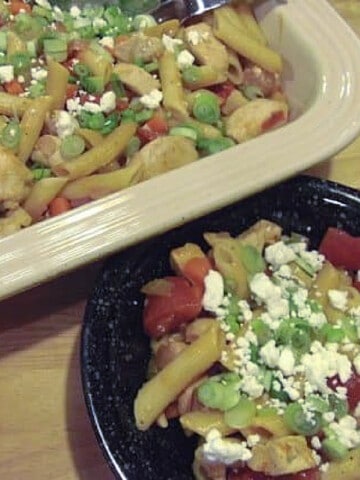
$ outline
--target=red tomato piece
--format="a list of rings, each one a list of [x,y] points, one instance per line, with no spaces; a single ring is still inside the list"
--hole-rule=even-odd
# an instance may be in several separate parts
[[[144,328],[148,335],[155,338],[175,330],[182,324],[190,321],[197,317],[202,308],[202,303],[203,289],[198,285],[192,285],[187,279],[180,277],[169,277],[163,278],[171,284],[169,295],[147,295],[143,316]]]
[[[360,375],[353,372],[351,376],[347,382],[342,383],[338,375],[328,379],[327,384],[332,390],[336,391],[336,387],[340,386],[347,388],[347,398],[350,410],[351,412],[355,409],[357,405],[360,400]]]
[[[191,281],[196,284],[202,285],[204,284],[204,280],[206,276],[211,268],[211,264],[208,258],[205,256],[203,257],[195,257],[189,260],[182,269],[182,273],[185,277]]]
[[[211,87],[211,89],[219,98],[222,104],[223,103],[224,103],[230,95],[235,88],[234,84],[233,84],[229,81],[224,82],[224,83]]]
[[[342,267],[349,270],[360,270],[360,237],[355,237],[340,229],[331,226],[326,232],[320,244],[319,250],[335,267]]]
[[[273,112],[269,118],[262,123],[261,127],[261,131],[264,132],[279,126],[285,122],[287,118],[286,117],[286,113],[282,110],[278,110],[280,111]]]
[[[76,97],[78,90],[78,86],[74,84],[68,84],[66,88],[66,99],[71,99],[75,97]]]
[[[120,111],[126,110],[129,106],[129,101],[128,99],[124,97],[116,100],[116,110],[122,112]]]
[[[276,477],[253,471],[248,468],[243,469],[239,470],[236,469],[230,472],[228,476],[228,480],[284,480],[320,480],[321,476],[319,471],[317,468],[311,469],[294,474],[285,475],[277,476]]]

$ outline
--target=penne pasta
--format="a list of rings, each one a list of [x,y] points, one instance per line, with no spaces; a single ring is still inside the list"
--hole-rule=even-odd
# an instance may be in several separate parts
[[[244,78],[243,69],[241,64],[237,53],[233,50],[228,48],[227,50],[228,58],[228,69],[227,76],[230,81],[235,85],[239,85],[243,83]]]
[[[51,178],[44,178],[35,183],[32,188],[29,195],[26,200],[24,204],[24,208],[31,217],[35,221],[40,219],[47,209],[49,204],[59,193],[67,182],[67,178],[59,178],[53,177]]]
[[[102,80],[104,85],[108,82],[112,73],[113,66],[110,60],[106,55],[102,55],[97,51],[91,48],[91,46],[86,49],[80,51],[78,57],[79,61],[85,64],[90,70],[94,76],[99,76]]]
[[[121,155],[126,147],[129,141],[136,131],[136,124],[131,122],[127,123],[123,123],[111,133],[99,144],[78,157],[74,159],[63,162],[53,167],[54,173],[59,176],[66,176],[70,179],[76,179],[90,174],[96,171],[100,168],[106,165]]]
[[[12,95],[4,92],[0,92],[0,113],[4,115],[12,116],[17,117],[22,117],[25,112],[32,106],[33,100],[28,98],[17,96]]]
[[[214,326],[206,331],[201,337],[189,346],[170,363],[154,377],[143,385],[139,391],[134,404],[134,411],[137,427],[141,430],[147,430],[165,409],[179,394],[186,387],[196,378],[208,369],[220,356],[222,345],[222,339],[220,330]]]
[[[80,128],[76,130],[76,133],[84,139],[86,143],[89,148],[94,147],[98,145],[102,142],[104,138],[99,132],[89,129],[84,128]]]
[[[43,127],[46,115],[49,111],[53,101],[52,97],[38,97],[40,98],[34,99],[30,107],[25,112],[20,123],[21,135],[18,151],[18,156],[21,161],[25,163],[30,156],[39,137],[41,131]]]
[[[247,35],[246,31],[239,29],[232,23],[228,19],[224,12],[223,8],[214,11],[214,33],[216,37],[222,41],[228,46],[244,57],[259,65],[269,72],[278,73],[282,72],[282,61],[280,55],[269,47],[261,44]]]
[[[160,88],[160,82],[149,73],[144,70],[136,65],[132,64],[124,63],[119,63],[114,66],[114,71],[119,77],[122,82],[131,90],[140,95],[150,94],[153,90]]]
[[[147,36],[157,37],[161,38],[164,34],[174,37],[177,33],[180,27],[180,23],[179,20],[175,19],[171,19],[160,24],[150,27],[144,29],[143,33]]]
[[[182,415],[179,420],[183,428],[188,431],[193,432],[204,437],[213,429],[215,429],[220,432],[224,436],[226,436],[236,432],[236,429],[230,427],[225,423],[224,418],[224,413],[217,411],[192,411]]]
[[[191,90],[197,90],[201,88],[205,88],[225,82],[227,78],[227,73],[220,72],[212,67],[207,65],[201,66],[191,66],[184,70],[182,78],[185,87]]]
[[[66,95],[68,80],[70,75],[68,70],[64,66],[50,58],[49,58],[47,62],[48,68],[47,80],[46,85],[46,94],[52,97],[51,109],[62,109],[64,106]]]
[[[159,72],[163,93],[163,104],[166,110],[168,110],[175,119],[182,120],[188,118],[187,104],[179,70],[176,61],[175,54],[169,51],[165,51],[159,62]]]
[[[11,30],[7,32],[7,56],[10,57],[15,54],[18,53],[22,52],[26,52],[26,45],[16,33]]]
[[[112,172],[92,175],[78,179],[68,183],[62,191],[62,196],[70,200],[91,199],[96,199],[121,190],[135,184],[139,180],[141,173],[141,164],[135,164],[130,166],[122,168]]]
[[[240,2],[235,5],[234,9],[240,18],[243,25],[251,37],[252,37],[260,43],[266,46],[267,41],[265,36],[252,12],[250,5],[245,2]]]

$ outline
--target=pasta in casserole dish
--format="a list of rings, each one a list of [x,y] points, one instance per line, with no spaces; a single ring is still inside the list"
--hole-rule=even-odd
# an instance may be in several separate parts
[[[360,278],[360,239],[335,228],[328,228],[318,250],[311,250],[306,238],[295,233],[284,235],[280,226],[267,220],[261,220],[235,238],[224,232],[208,232],[203,235],[210,248],[206,253],[196,244],[188,243],[171,251],[170,260],[174,275],[152,280],[141,289],[146,296],[143,313],[144,329],[151,339],[152,355],[149,366],[149,378],[139,390],[134,403],[134,412],[137,428],[145,431],[155,424],[165,428],[172,419],[178,419],[187,435],[198,435],[199,441],[194,457],[193,470],[196,480],[268,480],[274,478],[285,480],[358,480],[360,468]]]
[[[117,6],[85,7],[81,10],[74,6],[67,12],[52,6],[45,0],[37,0],[34,4],[19,0],[11,0],[0,4],[0,237],[108,194],[120,191],[130,186],[251,139],[287,122],[289,117],[289,106],[281,84],[282,60],[279,54],[270,48],[248,4],[240,1],[218,9],[188,25],[181,25],[176,18],[158,25],[149,15],[125,16]]]

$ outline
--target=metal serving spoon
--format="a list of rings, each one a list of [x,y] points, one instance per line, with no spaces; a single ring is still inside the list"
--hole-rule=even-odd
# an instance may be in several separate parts
[[[157,22],[161,22],[175,18],[179,19],[181,23],[192,17],[200,15],[229,3],[232,0],[166,0],[157,7],[147,12],[155,18]]]

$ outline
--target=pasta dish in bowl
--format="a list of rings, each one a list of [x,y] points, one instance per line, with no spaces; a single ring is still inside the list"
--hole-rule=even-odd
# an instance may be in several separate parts
[[[359,318],[358,239],[359,228],[356,217],[360,202],[355,192],[328,182],[300,177],[183,227],[109,261],[87,307],[83,332],[82,361],[85,397],[95,429],[109,463],[121,478],[135,479],[140,472],[144,478],[176,478],[210,480],[268,480],[274,478],[285,480],[329,480],[343,478],[354,480],[358,479],[360,435],[358,427],[360,391],[358,322]]]

